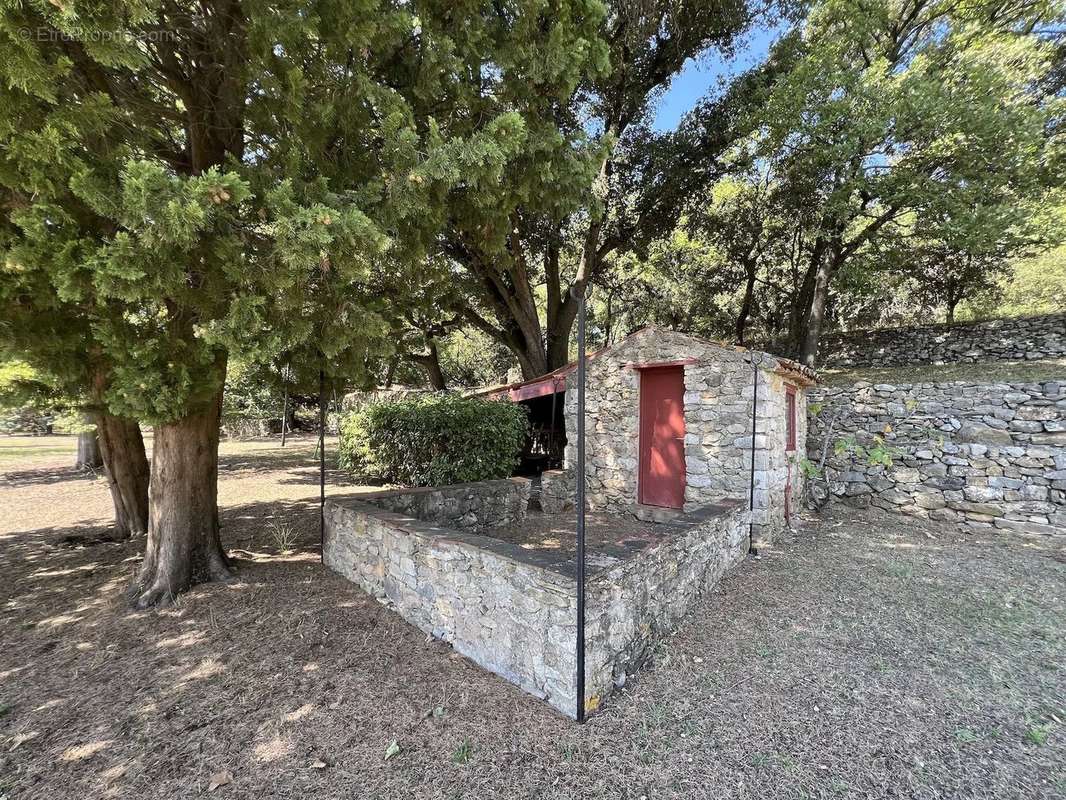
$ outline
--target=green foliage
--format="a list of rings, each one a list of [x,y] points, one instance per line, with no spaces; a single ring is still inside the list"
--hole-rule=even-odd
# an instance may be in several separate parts
[[[963,319],[973,319],[1036,315],[1060,312],[1066,308],[1066,244],[1045,252],[1017,259],[1012,263],[1006,275],[1000,277],[996,295],[991,298],[979,298],[964,303],[957,317]]]
[[[258,364],[242,360],[234,360],[228,365],[224,398],[223,414],[228,417],[267,418],[280,418],[282,411],[286,369],[274,369],[269,365]],[[290,399],[290,404],[295,404],[295,400]]]
[[[1051,723],[1046,723],[1042,724],[1031,724],[1026,730],[1024,738],[1027,743],[1038,746],[1046,744],[1050,735],[1054,728]]]
[[[486,334],[476,329],[455,331],[441,341],[440,356],[441,366],[450,381],[449,385],[472,387],[493,385],[504,382],[512,360],[505,348]]]
[[[78,434],[84,427],[80,414],[73,409],[81,398],[67,396],[61,391],[55,377],[35,368],[28,363],[16,360],[0,362],[0,430],[7,432],[28,432],[37,434],[55,430]]]
[[[287,4],[252,0],[235,10],[124,2],[76,5],[32,1],[5,4],[0,39],[0,324],[0,348],[84,387],[91,371],[107,372],[106,402],[114,413],[167,423],[215,397],[224,382],[227,358],[262,364],[291,363],[295,387],[314,391],[320,367],[332,378],[369,381],[368,366],[383,363],[395,348],[385,306],[397,287],[419,283],[419,270],[445,221],[461,205],[489,213],[514,192],[546,195],[561,182],[582,182],[589,168],[556,161],[554,174],[541,173],[538,185],[514,186],[503,178],[565,144],[550,130],[557,102],[607,59],[596,30],[604,8],[595,0],[571,0],[546,8],[541,0],[447,3],[362,0],[344,4],[307,0]],[[502,229],[479,234],[496,241]]]
[[[463,739],[454,752],[452,758],[453,762],[459,765],[467,764],[473,756],[474,750],[472,743],[467,739]]]
[[[854,435],[845,436],[834,441],[833,450],[834,456],[842,456],[847,455],[865,463],[869,466],[878,466],[889,467],[893,465],[894,459],[899,457],[902,453],[900,449],[889,444],[882,434],[875,434],[872,438],[872,443],[868,445],[860,444]]]
[[[727,106],[711,103],[696,110],[683,127],[687,137],[699,138],[730,118],[732,148],[725,151],[690,216],[698,221],[705,238],[723,257],[722,273],[731,273],[734,289],[723,304],[740,323],[746,314],[758,338],[787,337],[783,350],[810,355],[822,320],[842,326],[928,321],[931,311],[949,310],[968,300],[986,306],[1008,281],[1000,280],[1009,261],[1059,241],[1066,232],[1061,213],[1066,165],[1062,121],[1066,116],[1066,97],[1052,77],[1061,54],[1052,40],[1062,4],[1042,2],[1005,7],[994,1],[962,4],[941,0],[916,5],[886,0],[818,0],[797,30],[780,40],[764,64],[733,84],[747,87]],[[744,302],[744,276],[755,279],[752,303]]]
[[[797,462],[800,473],[804,479],[808,480],[821,476],[821,471],[816,463],[805,457],[803,457]]]
[[[31,404],[35,401],[44,401],[50,406],[54,406],[54,389],[47,377],[24,361],[0,361],[0,406],[11,407]]]
[[[346,417],[341,424],[339,462],[341,467],[357,474],[373,476],[390,483],[419,486],[444,485],[508,477],[517,464],[528,428],[526,408],[506,401],[491,401],[448,394],[438,394],[403,400],[372,402]]]

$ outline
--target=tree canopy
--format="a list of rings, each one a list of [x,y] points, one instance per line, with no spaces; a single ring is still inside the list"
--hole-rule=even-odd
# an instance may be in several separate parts
[[[149,606],[199,577],[225,577],[229,568],[218,544],[214,480],[221,395],[228,356],[263,362],[288,357],[301,376],[321,368],[356,378],[373,356],[391,351],[381,288],[418,277],[427,244],[451,210],[444,202],[459,185],[472,196],[493,192],[511,161],[529,156],[530,123],[508,103],[486,103],[496,86],[522,86],[530,103],[569,90],[603,55],[595,33],[602,12],[595,2],[558,3],[551,11],[535,0],[500,3],[273,2],[55,4],[42,2],[4,4],[0,66],[0,136],[5,207],[4,306],[11,349],[57,366],[52,354],[32,352],[14,340],[35,327],[34,339],[58,340],[57,333],[88,337],[62,353],[99,353],[107,368],[102,398],[110,412],[156,424],[148,547],[137,602]]]

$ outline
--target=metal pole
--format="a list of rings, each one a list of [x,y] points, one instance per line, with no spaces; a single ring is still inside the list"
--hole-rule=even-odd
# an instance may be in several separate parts
[[[585,346],[586,304],[583,286],[578,302],[577,428],[577,466],[576,489],[577,533],[577,632],[576,649],[577,671],[577,721],[582,724],[585,720],[585,510]]]
[[[756,441],[757,421],[758,385],[758,375],[759,369],[753,352],[752,354],[753,378],[752,434],[751,441],[751,460],[749,494],[749,554],[758,554],[753,542],[754,510],[755,478]]]
[[[552,385],[551,419],[549,426],[547,450],[548,457],[547,462],[549,468],[552,468],[554,452],[555,436],[555,425],[557,406],[558,388],[557,379],[553,378]]]
[[[288,391],[287,386],[284,390],[283,409],[281,431],[281,445],[283,448],[286,444],[287,421]]]
[[[324,447],[326,420],[326,401],[324,388],[325,384],[324,369],[320,367],[319,378],[319,415],[320,429],[319,444],[320,490],[320,556],[324,561],[324,529],[325,525],[324,516],[325,490],[325,456]]]

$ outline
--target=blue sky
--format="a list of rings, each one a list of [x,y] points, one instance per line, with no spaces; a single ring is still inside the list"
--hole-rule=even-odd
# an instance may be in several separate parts
[[[786,28],[781,27],[756,28],[743,40],[734,57],[725,61],[717,51],[708,52],[698,59],[690,59],[661,99],[653,125],[657,131],[675,130],[683,114],[694,107],[699,100],[711,93],[717,93],[725,82],[761,62],[766,56],[772,43],[781,36]]]

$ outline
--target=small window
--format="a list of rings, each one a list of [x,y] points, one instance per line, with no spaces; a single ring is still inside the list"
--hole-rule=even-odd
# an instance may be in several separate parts
[[[786,451],[796,451],[796,392],[795,387],[789,386],[786,389]]]

